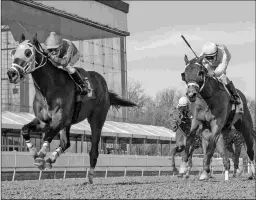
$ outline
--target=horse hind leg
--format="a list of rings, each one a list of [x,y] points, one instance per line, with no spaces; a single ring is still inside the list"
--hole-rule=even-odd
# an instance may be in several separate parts
[[[46,167],[47,169],[51,169],[52,168],[52,164],[56,162],[57,158],[70,147],[70,130],[71,126],[68,126],[66,127],[60,131],[60,144],[58,148],[56,148],[56,149],[46,161]]]
[[[88,176],[89,181],[92,185],[93,181],[93,177],[95,166],[96,166],[99,153],[98,151],[98,147],[101,135],[101,133],[104,123],[106,119],[107,112],[108,111],[104,112],[104,109],[98,109],[101,110],[97,112],[92,114],[88,119],[88,121],[90,124],[92,135],[91,145],[91,149],[89,153],[90,157],[90,170]]]
[[[255,166],[254,149],[254,142],[255,140],[252,135],[253,134],[253,130],[251,126],[250,128],[247,123],[239,120],[239,121],[234,124],[235,128],[241,133],[242,133],[243,136],[246,144],[247,154],[250,160],[250,166],[252,174],[251,175],[249,178],[251,179],[254,175],[255,177]]]

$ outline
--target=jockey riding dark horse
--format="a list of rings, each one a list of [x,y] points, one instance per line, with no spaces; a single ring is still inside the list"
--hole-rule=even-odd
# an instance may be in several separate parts
[[[36,33],[32,41],[26,39],[22,33],[19,44],[11,53],[13,60],[11,67],[7,72],[10,83],[16,84],[23,79],[29,74],[31,74],[35,88],[35,95],[33,103],[33,109],[36,117],[29,123],[22,127],[21,133],[34,160],[34,164],[41,170],[46,168],[51,169],[58,157],[70,147],[70,130],[72,125],[87,119],[91,129],[90,170],[88,174],[89,182],[93,184],[93,177],[94,171],[97,161],[99,155],[98,148],[102,130],[110,107],[113,106],[118,109],[121,106],[132,107],[137,106],[133,102],[120,98],[116,93],[109,91],[107,84],[103,76],[98,73],[93,71],[87,72],[81,68],[73,68],[73,65],[79,57],[75,49],[73,44],[68,41],[64,41],[60,42],[60,38],[52,32],[49,40],[58,38],[58,43],[51,43],[47,40],[46,44],[51,54],[48,52],[46,53],[37,39]],[[39,151],[34,147],[30,139],[30,131],[35,132],[44,132],[43,145]],[[60,136],[60,143],[56,150],[45,160],[47,150],[53,139],[58,133]],[[93,86],[93,93],[89,86],[86,90],[81,81],[85,78],[88,86],[88,76],[90,76],[90,81]],[[81,95],[81,90],[77,91],[77,84],[74,83],[74,78],[83,89],[88,91]],[[58,68],[56,63],[62,65],[67,69],[68,73],[64,70]],[[57,52],[54,51],[59,51],[59,57],[52,56]],[[58,49],[62,43],[63,50]],[[65,53],[67,57],[63,56]]]
[[[236,89],[230,88],[229,81],[226,76],[225,71],[226,71],[227,63],[220,64],[219,66],[224,66],[223,71],[218,71],[218,66],[214,71],[209,72],[202,62],[206,57],[206,55],[190,60],[188,60],[186,54],[184,59],[186,65],[185,72],[181,73],[182,79],[188,85],[186,94],[191,102],[199,102],[203,100],[205,101],[209,109],[206,113],[204,122],[207,122],[210,126],[209,132],[207,133],[203,130],[203,136],[206,140],[204,147],[204,161],[203,165],[204,170],[200,177],[200,180],[207,179],[210,171],[210,164],[215,148],[219,147],[222,155],[225,169],[225,180],[228,180],[228,175],[230,167],[229,160],[224,141],[223,136],[229,133],[232,126],[243,135],[246,144],[247,154],[251,162],[252,173],[255,174],[254,161],[254,152],[253,145],[255,138],[255,134],[253,130],[253,124],[251,115],[247,105],[246,99],[243,93]],[[186,163],[191,154],[193,149],[194,137],[201,123],[196,117],[198,114],[199,110],[195,109],[194,112],[189,137],[188,135],[185,151],[185,157]],[[236,99],[238,93],[242,101]],[[225,87],[229,89],[228,93]]]
[[[183,153],[185,148],[187,135],[189,135],[191,124],[192,115],[189,109],[189,102],[186,96],[180,98],[176,109],[170,114],[171,118],[171,127],[172,131],[176,132],[176,145],[171,150],[171,164],[174,170],[174,171],[178,171],[175,166],[175,161],[174,157],[177,151]],[[224,136],[224,138],[227,150],[232,153],[232,159],[234,163],[234,170],[233,177],[236,177],[236,174],[241,175],[239,174],[243,171],[239,169],[239,158],[244,141],[243,136],[236,130],[232,129],[229,134]],[[202,134],[195,134],[193,149],[202,148]],[[189,173],[192,166],[192,155],[188,162],[188,170],[186,174],[186,179],[189,175]],[[183,173],[179,173],[179,177],[183,177]],[[232,148],[234,143],[234,149]],[[182,157],[183,160],[183,154]]]

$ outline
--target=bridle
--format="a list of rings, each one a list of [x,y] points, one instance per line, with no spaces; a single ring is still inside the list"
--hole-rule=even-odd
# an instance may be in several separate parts
[[[202,86],[200,87],[198,83],[194,82],[191,82],[187,84],[188,88],[190,86],[195,86],[199,88],[199,92],[201,92],[205,85],[206,79],[206,74],[204,77]],[[199,66],[204,68],[205,67],[201,64],[197,62],[193,63]],[[187,66],[191,63],[189,63],[185,66]]]
[[[41,59],[40,63],[37,62],[35,56],[34,52],[32,50],[32,54],[30,60],[33,60],[28,62],[27,62],[25,66],[23,67],[20,65],[16,63],[12,63],[10,68],[16,71],[19,75],[20,79],[23,79],[27,74],[31,73],[36,70],[42,67],[44,67],[47,62],[47,56],[42,53],[42,52],[37,49],[36,45],[34,45],[30,43],[28,43],[28,46],[32,47],[35,51],[41,55]],[[40,43],[38,41],[38,45],[43,52],[43,49]],[[38,66],[33,68],[31,71],[31,66],[36,64]]]

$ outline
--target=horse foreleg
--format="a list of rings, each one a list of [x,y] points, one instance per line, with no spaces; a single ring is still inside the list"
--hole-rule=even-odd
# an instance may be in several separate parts
[[[47,125],[48,124],[44,123],[37,118],[34,118],[31,122],[23,126],[21,130],[21,134],[23,137],[30,152],[34,159],[37,157],[37,150],[34,146],[30,139],[30,131],[45,131],[47,129]]]
[[[186,173],[185,178],[189,178],[190,172],[192,167],[192,163],[193,151],[192,152],[188,159],[188,169]]]
[[[177,148],[176,146],[174,147],[170,150],[170,155],[171,165],[173,173],[179,172],[178,171],[175,165],[175,157],[178,146]]]
[[[44,159],[46,155],[47,151],[47,150],[49,147],[49,145],[54,137],[55,137],[60,130],[60,128],[54,129],[51,128],[48,132],[46,132],[44,137],[43,140],[44,142],[40,150],[37,154],[37,156],[35,160],[34,165],[38,167],[40,169],[45,169],[46,165],[46,163]]]
[[[57,158],[67,149],[70,147],[70,130],[71,126],[68,126],[61,130],[60,131],[60,144],[58,148],[56,148],[56,149],[46,161],[46,167],[47,169],[51,169],[52,168],[52,164],[56,162]]]
[[[215,149],[216,143],[214,135],[209,131],[203,131],[202,136],[202,145],[204,154],[203,165],[203,171],[200,176],[199,179],[199,180],[203,180],[207,179],[211,177],[210,172],[210,162],[211,164],[213,154]]]
[[[229,172],[230,168],[230,160],[228,156],[227,151],[226,145],[223,137],[223,134],[220,134],[218,139],[217,141],[217,145],[216,147],[218,151],[221,155],[221,156],[223,159],[223,163],[225,170],[225,181],[229,180],[228,179]]]

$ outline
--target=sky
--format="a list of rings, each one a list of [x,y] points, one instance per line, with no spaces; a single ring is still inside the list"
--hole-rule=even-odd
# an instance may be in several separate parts
[[[246,96],[255,99],[255,1],[179,1],[126,1],[130,6],[128,16],[128,30],[131,34],[127,38],[127,55],[128,81],[133,80],[140,82],[148,95],[153,96],[158,92],[166,88],[176,88],[185,92],[185,84],[181,79],[181,73],[185,70],[184,55],[187,54],[190,60],[195,56],[182,39],[180,35],[184,35],[196,53],[200,54],[203,44],[208,41],[226,45],[231,55],[231,60],[228,67],[227,74],[237,88],[244,92]]]

